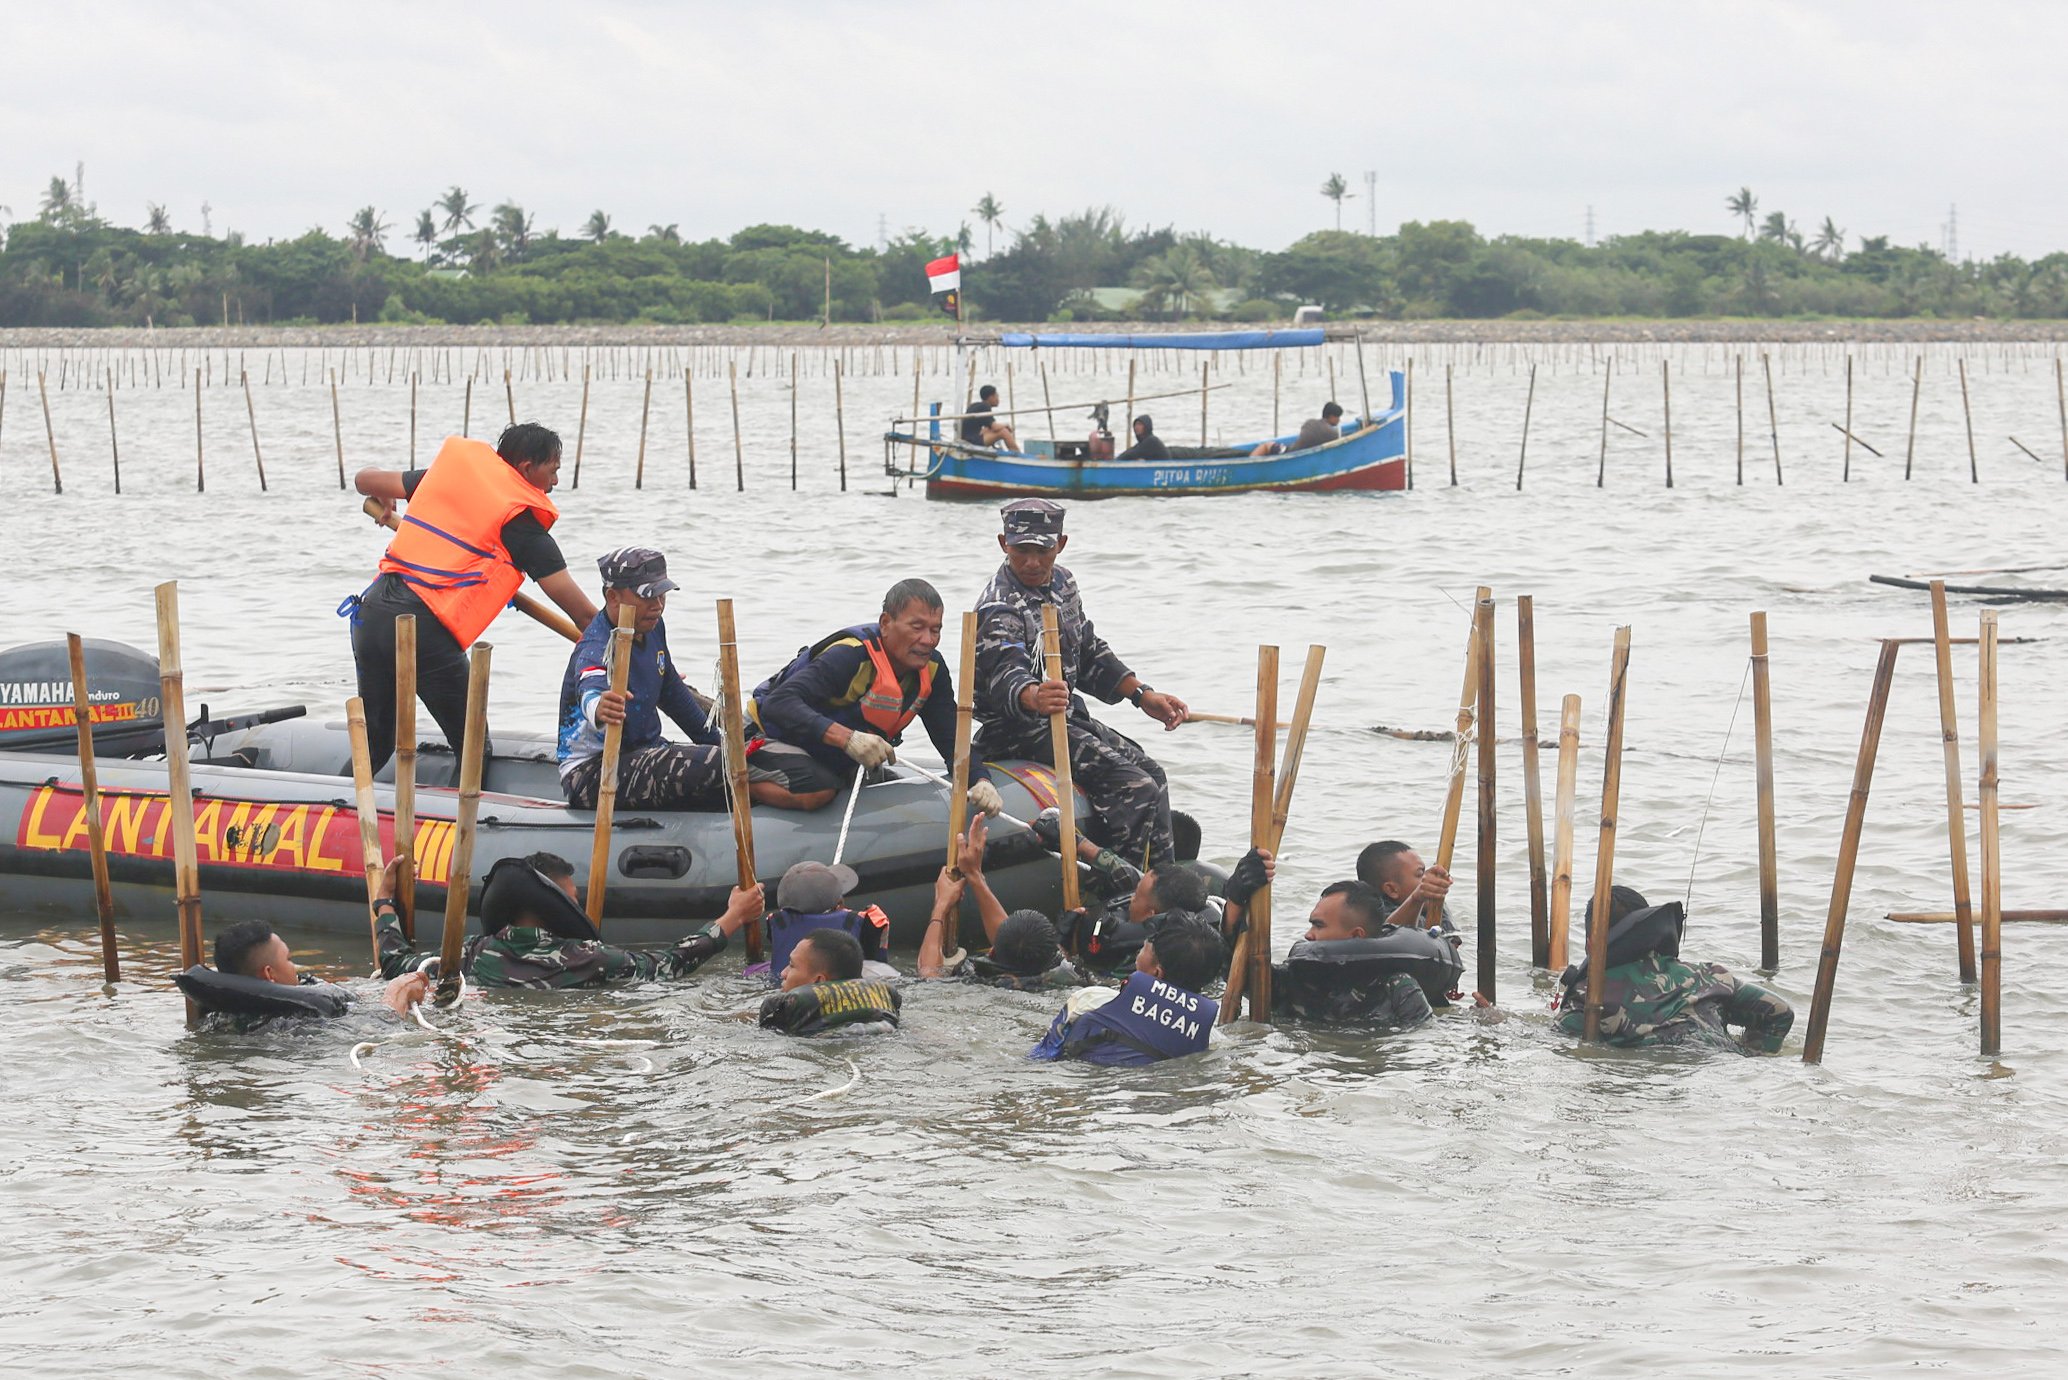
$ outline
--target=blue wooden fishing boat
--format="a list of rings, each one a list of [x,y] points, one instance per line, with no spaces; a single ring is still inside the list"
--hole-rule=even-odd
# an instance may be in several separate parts
[[[1366,417],[1346,418],[1339,439],[1301,450],[1290,449],[1297,435],[1253,438],[1218,447],[1171,446],[1168,460],[1118,461],[1105,422],[1108,406],[1123,399],[1067,404],[1067,410],[1091,409],[1094,430],[1086,438],[1045,441],[1022,437],[1019,452],[978,446],[959,439],[960,414],[944,415],[935,403],[925,419],[905,419],[915,430],[886,432],[886,468],[896,482],[924,483],[928,498],[980,498],[1061,495],[1079,498],[1259,491],[1404,490],[1407,486],[1404,377],[1399,371],[1387,371],[1385,401]],[[966,338],[957,345],[991,344],[1010,349],[1076,348],[1210,351],[1301,348],[1323,345],[1331,336],[1323,329],[1138,334],[1070,333],[1016,333]],[[1256,454],[1266,441],[1274,443],[1274,454]],[[1020,419],[1051,408],[1019,410]]]

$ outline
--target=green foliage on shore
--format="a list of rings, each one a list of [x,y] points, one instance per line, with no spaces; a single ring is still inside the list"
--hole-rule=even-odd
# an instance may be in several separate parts
[[[684,241],[673,224],[622,234],[599,209],[576,237],[536,229],[532,217],[510,202],[486,212],[457,186],[415,218],[410,252],[389,252],[390,224],[370,205],[349,216],[340,238],[314,228],[296,239],[251,245],[239,237],[173,233],[161,206],[150,207],[142,230],[109,224],[54,178],[40,217],[9,226],[0,255],[0,326],[112,326],[362,322],[683,324],[830,319],[845,322],[934,319],[922,265],[966,240],[912,231],[880,247],[856,248],[829,234],[787,226],[753,225],[724,240]],[[1000,252],[965,266],[964,301],[971,317],[1005,321],[1136,319],[1270,321],[1312,302],[1339,318],[1640,317],[2068,318],[2068,254],[1954,263],[1930,247],[1893,247],[1886,237],[1861,237],[1853,249],[1830,219],[1807,242],[1783,212],[1757,222],[1749,188],[1729,201],[1742,235],[1645,232],[1587,246],[1567,240],[1483,236],[1466,221],[1411,222],[1382,237],[1333,228],[1270,253],[1168,228],[1131,230],[1111,207],[1032,221],[1000,237]],[[985,198],[987,236],[1002,208]]]

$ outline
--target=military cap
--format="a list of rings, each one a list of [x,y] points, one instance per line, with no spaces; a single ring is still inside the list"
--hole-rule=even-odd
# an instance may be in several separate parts
[[[680,587],[668,577],[665,557],[658,550],[642,547],[624,547],[608,552],[597,561],[605,586],[632,590],[642,598],[652,598]]]
[[[1055,548],[1062,533],[1065,511],[1061,506],[1049,500],[1038,498],[1022,498],[1005,504],[1001,510],[1004,535],[1009,545]]]

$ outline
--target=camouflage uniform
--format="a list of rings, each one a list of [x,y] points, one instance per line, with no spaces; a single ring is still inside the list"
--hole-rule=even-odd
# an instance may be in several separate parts
[[[1273,964],[1272,1002],[1275,1014],[1302,1021],[1337,1026],[1410,1028],[1431,1020],[1433,1013],[1427,996],[1415,978],[1401,971],[1379,975],[1372,982],[1312,989],[1292,978],[1289,965]]]
[[[1636,961],[1607,968],[1600,1031],[1605,1042],[1624,1047],[1684,1045],[1777,1053],[1793,1022],[1792,1008],[1779,995],[1738,979],[1719,964],[1689,964],[1654,953]],[[1558,1026],[1575,1036],[1585,1032],[1585,982],[1568,988]],[[1727,1026],[1742,1026],[1742,1035],[1733,1038]]]
[[[688,976],[726,948],[729,940],[715,920],[669,949],[624,949],[589,940],[562,939],[539,927],[511,926],[492,936],[470,935],[463,950],[462,970],[476,986],[487,988],[573,989],[601,987]],[[426,955],[408,944],[395,912],[383,909],[378,934],[382,977],[391,978],[414,970]]]
[[[1067,568],[1055,567],[1050,585],[1036,590],[1023,584],[1003,564],[977,599],[979,623],[974,711],[979,728],[973,747],[978,760],[1017,757],[1053,763],[1050,723],[1046,716],[1030,713],[1020,702],[1021,691],[1044,680],[1041,606],[1057,606],[1063,679],[1072,692],[1068,726],[1072,776],[1091,804],[1089,835],[1132,862],[1147,853],[1151,865],[1175,859],[1165,772],[1136,742],[1092,718],[1082,696],[1088,694],[1110,705],[1121,702],[1120,686],[1132,672],[1095,631],[1083,610],[1076,582]]]
[[[1066,958],[1042,973],[1032,976],[1006,972],[990,960],[987,954],[967,956],[953,968],[941,974],[944,978],[972,982],[1016,991],[1035,992],[1073,988],[1090,985],[1091,979]]]

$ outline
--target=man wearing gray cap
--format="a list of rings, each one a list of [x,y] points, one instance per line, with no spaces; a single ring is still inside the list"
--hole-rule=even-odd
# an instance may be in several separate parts
[[[982,759],[1017,757],[1052,761],[1050,715],[1066,710],[1072,773],[1091,804],[1090,836],[1129,860],[1147,855],[1150,866],[1174,860],[1168,792],[1163,770],[1138,744],[1090,716],[1083,694],[1113,705],[1125,699],[1170,730],[1185,722],[1189,711],[1182,699],[1153,689],[1129,669],[1098,634],[1084,612],[1074,576],[1056,563],[1066,544],[1063,507],[1045,499],[1027,498],[1005,504],[999,545],[1007,558],[978,598],[979,631],[976,655],[975,715],[981,727],[973,748]],[[1047,680],[1042,655],[1042,605],[1057,607],[1063,679]]]
[[[604,585],[604,606],[589,623],[568,661],[561,692],[557,752],[560,779],[570,806],[593,809],[598,797],[605,727],[623,724],[617,804],[634,809],[724,809],[724,766],[720,733],[705,712],[704,702],[677,671],[669,650],[663,618],[668,592],[680,587],[668,577],[665,556],[651,548],[625,547],[607,553],[597,561]],[[619,607],[634,609],[634,639],[625,691],[609,690],[610,641]],[[749,767],[750,797],[754,802],[788,806],[793,798],[777,776]],[[670,743],[662,737],[661,715],[665,714],[690,736],[689,744]]]

